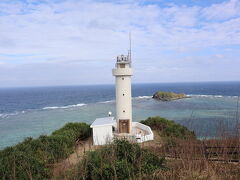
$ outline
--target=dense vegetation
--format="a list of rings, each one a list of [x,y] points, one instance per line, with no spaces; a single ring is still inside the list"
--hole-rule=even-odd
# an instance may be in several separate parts
[[[27,138],[24,142],[20,143],[15,146],[6,148],[0,152],[0,175],[1,179],[43,179],[50,178],[51,174],[51,165],[56,162],[67,157],[73,152],[75,143],[79,139],[83,139],[89,137],[91,133],[89,125],[82,123],[68,123],[62,128],[54,132],[49,136],[41,136],[36,139],[31,138]]]
[[[69,172],[70,173],[63,178],[68,179],[86,179],[90,180],[92,179],[96,180],[115,179],[121,180],[130,179],[153,179],[154,173],[160,170],[166,169],[165,164],[165,159],[154,154],[149,151],[149,150],[141,148],[138,144],[129,143],[128,141],[124,140],[116,140],[111,144],[101,148],[95,151],[86,153],[85,156],[75,169]]]
[[[147,119],[140,122],[151,127],[151,129],[158,133],[161,137],[176,138],[184,139],[191,138],[196,138],[196,136],[194,132],[189,130],[185,127],[179,124],[178,124],[171,120],[168,120],[164,118],[158,116],[154,117],[150,117]]]
[[[172,121],[159,117],[151,117],[141,122],[151,127],[155,134],[159,134],[160,141],[155,140],[151,142],[139,145],[123,140],[115,140],[114,143],[104,146],[91,149],[82,156],[76,156],[77,160],[75,165],[69,166],[61,173],[54,176],[52,172],[55,163],[65,159],[75,151],[76,140],[88,138],[91,133],[89,125],[82,123],[68,123],[62,128],[54,132],[49,136],[41,136],[36,139],[28,138],[23,142],[15,146],[6,148],[0,152],[0,179],[6,180],[15,179],[85,179],[89,180],[94,179],[114,179],[118,180],[129,179],[188,179],[240,179],[240,166],[236,163],[231,163],[231,160],[239,160],[239,137],[211,140],[197,140],[195,134],[187,128]],[[224,161],[224,163],[215,162],[216,160],[220,161]],[[164,157],[168,157],[167,162]],[[163,139],[171,140],[170,142]]]
[[[156,92],[153,96],[153,98],[158,100],[165,101],[175,100],[184,98],[188,97],[184,94],[179,94],[171,92],[165,92],[160,91]]]

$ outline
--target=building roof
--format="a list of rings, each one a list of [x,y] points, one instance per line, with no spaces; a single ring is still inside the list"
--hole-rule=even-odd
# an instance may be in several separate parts
[[[113,124],[117,121],[114,120],[114,117],[106,117],[102,118],[98,118],[92,123],[90,127],[93,128],[93,127],[104,126],[115,125]]]

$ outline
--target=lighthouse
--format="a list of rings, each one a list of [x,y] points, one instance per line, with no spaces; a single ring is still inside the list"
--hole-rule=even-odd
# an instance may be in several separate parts
[[[92,130],[93,134],[93,145],[103,145],[111,143],[114,139],[123,138],[134,142],[141,143],[146,141],[150,141],[154,139],[154,135],[150,127],[139,122],[132,122],[132,108],[131,77],[133,74],[133,70],[131,66],[131,35],[130,37],[130,49],[127,55],[123,55],[117,56],[115,66],[112,70],[112,74],[115,78],[116,103],[116,117],[111,117],[112,113],[108,113],[108,117],[97,118],[91,125]]]
[[[131,134],[132,130],[132,105],[131,84],[131,76],[133,75],[133,71],[131,67],[131,52],[130,50],[127,56],[122,55],[118,56],[117,57],[116,64],[114,69],[112,71],[113,76],[115,76],[115,80],[116,100],[116,115],[117,129],[118,133],[122,134],[123,133]]]

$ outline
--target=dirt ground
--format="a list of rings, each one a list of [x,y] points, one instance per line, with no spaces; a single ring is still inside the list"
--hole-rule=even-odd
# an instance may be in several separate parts
[[[67,159],[61,161],[55,164],[54,163],[53,172],[53,176],[56,177],[61,175],[65,172],[70,168],[77,164],[82,158],[85,152],[88,151],[92,151],[98,148],[96,147],[98,146],[93,146],[92,137],[91,137],[86,140],[82,141],[79,141],[76,146],[75,149],[74,153],[70,155]]]

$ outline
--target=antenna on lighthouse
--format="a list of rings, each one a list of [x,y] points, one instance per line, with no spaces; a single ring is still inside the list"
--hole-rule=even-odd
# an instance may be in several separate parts
[[[129,51],[128,55],[129,57],[128,56],[130,64],[131,66],[131,32],[129,32]]]

